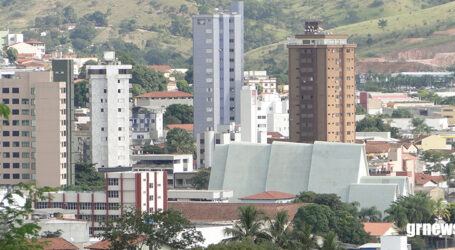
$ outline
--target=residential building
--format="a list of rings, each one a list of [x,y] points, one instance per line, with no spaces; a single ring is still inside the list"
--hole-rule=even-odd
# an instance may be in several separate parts
[[[213,166],[213,159],[214,155],[215,145],[223,145],[228,144],[232,142],[241,142],[241,134],[240,132],[233,123],[228,131],[224,132],[206,131],[207,132],[197,134],[196,140],[197,146],[196,152],[197,156],[197,169],[205,168],[209,168]]]
[[[44,42],[37,41],[37,40],[32,39],[25,42],[25,43],[30,45],[36,48],[38,52],[38,58],[42,58],[45,54],[46,50],[46,47]]]
[[[104,52],[104,63],[97,65],[87,65],[87,74],[89,81],[89,88],[91,119],[91,137],[92,141],[91,146],[92,151],[91,155],[93,164],[95,162],[97,168],[124,166],[130,166],[130,104],[129,100],[130,96],[129,89],[130,85],[129,80],[132,76],[131,73],[132,65],[122,65],[115,57],[115,52]]]
[[[399,196],[407,196],[413,192],[408,176],[369,176],[364,145],[315,141],[314,144],[279,142],[275,141],[271,144],[240,143],[236,142],[225,145],[216,145],[215,150],[209,185],[209,190],[232,190],[234,195],[229,202],[238,202],[239,198],[268,191],[277,191],[292,194],[297,194],[303,191],[311,191],[317,193],[333,193],[339,196],[343,202],[359,202],[361,208],[374,206],[383,213]]]
[[[148,65],[147,68],[157,71],[163,74],[165,78],[169,78],[172,70],[170,66],[168,65]]]
[[[46,231],[55,232],[53,231],[61,230],[62,233],[60,237],[74,244],[80,243],[84,243],[89,242],[89,230],[90,222],[86,220],[79,220],[74,217],[70,219],[66,218],[41,218],[41,215],[38,224],[40,227],[40,232],[42,233]]]
[[[421,173],[416,173],[415,176],[415,181],[416,187],[434,187],[447,188],[448,186],[447,182],[448,181],[444,180],[444,176],[432,176],[427,174]]]
[[[73,141],[73,151],[74,149],[73,161],[74,163],[83,162],[92,162],[91,155],[91,133],[88,125],[86,124],[79,124],[75,126],[75,131],[73,131],[74,140]]]
[[[296,36],[288,42],[289,56],[289,88],[290,140],[294,142],[306,142],[323,141],[355,143],[355,137],[355,51],[356,45],[347,43],[348,35],[334,35],[322,32],[322,22],[305,22],[305,34]]]
[[[244,60],[243,57],[244,47],[243,43],[244,39],[243,16],[243,2],[231,2],[231,12],[223,12],[219,11],[212,15],[193,15],[193,63],[194,93],[195,97],[194,106],[194,133],[195,135],[208,131],[214,131],[219,132],[219,125],[228,125],[232,122],[239,124],[241,123],[240,106],[240,92],[243,85]]]
[[[449,127],[450,126],[455,126],[455,106],[442,106],[441,115],[442,117],[447,118]]]
[[[133,166],[132,171],[167,171],[168,183],[169,187],[174,185],[174,173],[188,173],[194,171],[193,162],[193,156],[190,154],[185,154],[179,155],[175,154],[146,154],[142,155],[133,155],[132,159],[134,162]]]
[[[22,43],[11,44],[11,45],[6,46],[6,49],[13,48],[17,50],[18,52],[19,57],[24,57],[41,59],[44,54],[40,49],[30,44],[22,42]]]
[[[245,71],[244,73],[244,77],[245,85],[251,86],[255,86],[255,88],[258,84],[262,89],[262,93],[277,93],[277,89],[276,78],[271,78],[271,77],[267,75],[267,71]]]
[[[258,103],[258,123],[260,131],[273,132],[278,132],[286,137],[289,137],[289,102],[288,98],[282,97],[278,94],[266,93],[261,93]],[[262,118],[266,118],[265,120]]]
[[[392,222],[363,222],[364,230],[368,233],[369,233],[371,238],[371,242],[379,242],[381,237],[384,236],[395,236],[399,235],[400,231],[400,229]]]
[[[257,113],[256,115],[257,109],[257,94],[255,86],[243,86],[241,92],[240,98],[241,112],[241,140],[249,142],[258,142],[258,135],[259,131],[257,122],[258,118]]]
[[[426,136],[414,139],[414,144],[418,149],[422,151],[431,150],[448,150],[452,149],[452,145],[447,143],[446,138],[443,137],[439,135],[429,135],[431,136]]]
[[[163,137],[164,136],[163,123],[163,115],[165,110],[161,108],[158,108],[150,110],[148,108],[146,111],[141,113],[137,112],[133,113],[131,120],[132,120],[132,145],[150,145],[153,141]]]
[[[44,197],[50,197],[50,200],[43,200],[39,201],[34,204],[35,211],[47,211],[52,210],[56,212],[62,212],[75,214],[77,219],[82,219],[90,222],[89,233],[93,236],[103,231],[102,222],[107,219],[121,216],[125,210],[133,207],[145,212],[152,212],[162,209],[167,210],[167,179],[166,172],[157,171],[155,172],[113,172],[105,173],[106,182],[105,191],[89,192],[62,191],[45,193]]]
[[[66,112],[65,110],[66,118],[66,149],[67,153],[66,157],[67,167],[67,185],[74,185],[75,181],[75,167],[74,154],[79,153],[73,149],[74,140],[75,122],[74,97],[74,76],[73,72],[74,68],[73,61],[70,59],[59,59],[57,60],[52,60],[52,64],[53,80],[60,82],[65,82],[66,86]]]
[[[13,70],[8,72],[1,72],[0,83],[2,102],[8,105],[11,111],[10,122],[2,117],[1,121],[2,127],[0,141],[2,148],[1,165],[0,171],[1,177],[1,185],[14,185],[20,183],[36,183],[39,187],[46,186],[57,187],[67,184],[67,153],[66,86],[65,82],[52,82],[52,72],[36,72]]]
[[[16,43],[20,43],[24,41],[24,37],[23,34],[8,34],[7,37],[7,44],[5,45],[11,45]]]
[[[161,108],[165,109],[169,106],[173,104],[181,104],[193,106],[193,95],[191,94],[179,91],[161,91],[159,92],[152,92],[144,94],[139,95],[135,97],[135,106],[147,108]]]

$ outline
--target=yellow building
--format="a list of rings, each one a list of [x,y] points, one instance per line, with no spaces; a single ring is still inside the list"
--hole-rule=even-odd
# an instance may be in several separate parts
[[[418,138],[414,141],[414,143],[418,149],[423,151],[430,150],[450,150],[452,146],[449,144],[447,144],[446,138],[443,137],[439,135],[432,135],[424,137]]]
[[[454,126],[455,124],[455,106],[443,106],[441,110],[441,115],[443,118],[447,118],[449,126]]]

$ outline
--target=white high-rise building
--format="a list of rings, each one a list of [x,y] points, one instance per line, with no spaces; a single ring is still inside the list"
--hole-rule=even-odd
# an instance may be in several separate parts
[[[257,122],[257,111],[257,92],[254,86],[243,86],[241,92],[240,105],[241,103],[241,140],[245,142],[253,142],[253,143],[257,142],[258,125]]]
[[[115,52],[104,52],[104,60],[101,64],[87,66],[87,75],[89,80],[90,92],[91,127],[92,149],[92,162],[97,164],[96,168],[105,167],[130,166],[130,139],[129,120],[130,116],[129,89],[129,79],[131,79],[131,65],[122,65],[115,57]]]

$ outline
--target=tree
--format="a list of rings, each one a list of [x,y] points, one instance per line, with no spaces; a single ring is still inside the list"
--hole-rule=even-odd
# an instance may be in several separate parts
[[[12,63],[16,62],[16,61],[18,57],[18,52],[15,48],[11,47],[6,51],[6,55],[10,63]]]
[[[455,203],[449,203],[447,207],[447,211],[448,210],[450,215],[449,220],[451,223],[455,222]]]
[[[450,219],[450,213],[448,207],[448,205],[443,202],[444,200],[445,199],[441,198],[435,203],[433,214],[436,218],[446,220],[444,221],[449,221]]]
[[[325,233],[329,232],[330,226],[333,224],[332,219],[334,215],[333,211],[331,210],[329,206],[317,204],[311,204],[306,206],[300,207],[294,217],[293,223],[298,227],[302,227],[304,223],[311,226],[314,233]]]
[[[263,87],[261,84],[256,84],[255,86],[257,90],[257,94],[260,95],[263,91],[264,88]]]
[[[164,154],[164,149],[155,145],[147,145],[143,147],[142,150],[144,154]]]
[[[0,199],[0,223],[1,227],[0,236],[0,245],[2,249],[10,250],[21,249],[42,249],[42,243],[38,242],[40,228],[37,224],[37,221],[25,220],[33,214],[33,209],[32,205],[39,200],[45,200],[49,198],[43,195],[44,192],[51,191],[51,189],[47,187],[43,188],[38,188],[20,183],[17,185],[17,189],[8,189],[7,193]],[[24,199],[25,203],[22,205],[16,201]]]
[[[384,220],[390,221],[394,221],[397,226],[403,229],[405,228],[407,223],[432,223],[434,220],[434,213],[435,203],[429,198],[427,194],[421,193],[416,193],[418,194],[405,197],[404,196],[400,197],[385,211],[388,215]]]
[[[9,121],[9,117],[10,111],[9,107],[5,104],[1,103],[0,106],[0,117],[4,117],[5,119]]]
[[[71,6],[69,6],[63,9],[63,14],[65,18],[64,24],[65,23],[73,23],[77,22],[77,15],[73,7]]]
[[[194,119],[193,115],[194,109],[193,111],[193,106],[182,104],[172,104],[167,107],[164,116],[164,123],[165,125],[172,124],[193,124],[193,119]]]
[[[367,208],[363,208],[359,211],[358,215],[359,219],[363,221],[364,222],[381,222],[382,217],[382,213],[373,206],[374,207]]]
[[[193,154],[195,149],[195,145],[194,144],[195,142],[192,136],[188,132],[183,129],[179,128],[174,128],[167,133],[166,140],[166,147],[168,152],[172,154],[172,153],[181,154]]]
[[[290,245],[287,249],[295,249],[310,250],[315,249],[316,244],[316,240],[313,233],[313,228],[309,225],[304,223],[299,225],[295,225],[294,224],[295,228],[291,233],[290,238],[291,238]]]
[[[111,243],[110,249],[136,249],[137,245],[141,250],[143,246],[148,246],[152,249],[160,249],[164,244],[174,249],[183,249],[194,245],[204,240],[201,233],[195,229],[189,221],[181,216],[179,212],[172,209],[154,211],[153,213],[143,212],[133,209],[128,209],[119,217],[105,222],[106,230],[100,236]],[[144,237],[143,241],[134,246],[131,243],[140,237]]]
[[[414,138],[416,138],[423,135],[427,135],[432,131],[431,127],[430,127],[426,124],[424,119],[421,119],[416,117],[411,120],[411,124],[413,128],[412,131]]]
[[[78,75],[78,78],[82,79],[86,79],[87,78],[86,73],[87,64],[88,65],[96,65],[97,63],[97,62],[93,60],[88,60],[90,61],[85,62],[81,68]]]
[[[253,205],[248,205],[244,206],[238,208],[239,217],[239,221],[231,228],[226,228],[224,231],[226,235],[230,236],[232,237],[227,240],[232,241],[244,240],[250,238],[255,242],[260,239],[266,239],[266,234],[263,229],[264,223],[263,221],[264,217],[264,212],[257,210]]]
[[[393,127],[386,123],[382,120],[383,117],[379,115],[374,116],[366,115],[364,119],[361,120],[356,123],[356,131],[359,132],[391,132],[391,136],[394,138],[398,138],[399,137],[399,133],[397,128]]]
[[[81,81],[74,84],[74,93],[75,91],[74,98],[74,105],[77,107],[88,107],[89,98],[88,97],[88,91],[89,93],[88,84],[89,84],[87,80],[83,80],[85,81]]]
[[[90,25],[79,25],[71,31],[70,36],[71,39],[80,39],[85,40],[90,43],[96,36],[97,33],[94,27]]]
[[[61,237],[63,231],[60,229],[59,229],[55,231],[44,231],[41,235],[42,238],[57,238]]]
[[[286,249],[291,245],[290,240],[291,240],[290,235],[291,234],[289,218],[288,212],[284,210],[278,212],[275,216],[273,220],[267,217],[267,223],[269,226],[266,231],[268,239],[270,239],[274,243],[280,247]]]
[[[186,80],[178,80],[177,82],[177,86],[178,90],[184,92],[192,94],[193,92],[193,88],[190,86],[189,85]]]
[[[132,77],[131,82],[140,85],[146,92],[159,91],[163,91],[167,90],[167,85],[168,81],[161,72],[150,69],[145,66],[141,65],[136,65],[132,70]]]
[[[281,249],[270,242],[268,241],[254,242],[251,238],[247,238],[247,239],[240,241],[227,241],[216,244],[212,244],[207,247],[206,250],[242,250],[246,249],[251,250],[281,250]],[[199,250],[197,247],[195,250]]]
[[[383,19],[381,19],[378,21],[378,25],[383,31],[385,28],[388,24],[387,20]]]
[[[361,105],[360,104],[356,104],[356,115],[360,115],[367,114],[367,110]]]
[[[409,110],[405,109],[397,109],[393,110],[392,114],[392,118],[413,118],[413,115]]]
[[[188,70],[185,74],[185,80],[188,82],[186,83],[193,84],[193,68],[191,65]]]
[[[341,249],[337,240],[337,236],[335,233],[331,232],[329,232],[329,233],[323,236],[323,246],[319,249],[324,250],[339,250]]]
[[[103,190],[105,186],[105,178],[103,173],[97,171],[94,167],[95,164],[80,162],[75,165],[75,186],[68,186],[64,188],[65,190],[88,191],[96,191]]]
[[[195,176],[190,179],[191,184],[195,189],[200,190],[204,189],[204,190],[208,189],[209,182],[211,170],[211,168],[206,168],[208,169],[202,169],[197,172]]]
[[[440,171],[445,168],[443,163],[442,165],[442,161],[450,159],[450,157],[451,155],[445,152],[440,151],[436,150],[428,150],[423,153],[423,158],[426,162],[430,162],[433,163],[432,170],[435,171]],[[454,165],[451,165],[448,170],[449,170],[448,173],[450,176],[451,174],[450,168]]]
[[[131,65],[135,66],[137,64],[136,62],[129,53],[124,51],[118,50],[117,51],[116,49],[115,54],[117,58],[122,64]]]

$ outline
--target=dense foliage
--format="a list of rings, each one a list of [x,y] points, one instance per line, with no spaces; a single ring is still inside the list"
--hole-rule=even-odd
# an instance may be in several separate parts
[[[208,189],[209,182],[211,170],[211,168],[206,168],[208,169],[203,169],[199,170],[195,176],[190,179],[191,184],[195,189],[199,190],[204,189]]]
[[[168,153],[175,154],[193,154],[195,149],[195,142],[192,136],[186,130],[179,128],[174,128],[167,133],[166,140],[166,148],[168,152]]]
[[[86,191],[95,191],[104,190],[105,185],[106,183],[105,179],[104,174],[99,172],[95,169],[94,164],[86,163],[82,162],[75,165],[75,186],[68,186],[64,188],[65,190]]]
[[[172,104],[166,108],[166,111],[164,115],[164,123],[165,125],[172,124],[193,124],[193,118],[194,120],[193,113],[193,106],[181,104]]]
[[[430,199],[427,194],[417,193],[416,195],[412,195],[407,197],[399,197],[398,200],[393,203],[390,208],[385,211],[388,215],[385,220],[396,222],[395,223],[397,226],[404,229],[407,223],[432,223],[435,217],[434,216],[435,202]]]
[[[378,115],[374,116],[367,115],[364,119],[361,120],[356,123],[356,131],[359,132],[391,132],[391,136],[394,138],[399,138],[399,135],[398,128],[392,127],[388,124],[384,122],[382,116]]]

